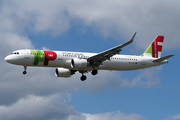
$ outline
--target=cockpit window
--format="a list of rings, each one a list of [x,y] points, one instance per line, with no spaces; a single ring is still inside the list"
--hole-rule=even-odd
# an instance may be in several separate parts
[[[11,54],[19,54],[19,52],[14,52]]]

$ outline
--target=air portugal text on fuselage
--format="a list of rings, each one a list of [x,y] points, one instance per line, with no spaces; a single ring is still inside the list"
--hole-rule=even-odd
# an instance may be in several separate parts
[[[57,54],[53,51],[39,50],[30,50],[31,54],[35,55],[34,56],[34,60],[33,65],[35,65],[35,66],[39,64],[39,63],[43,63],[44,66],[48,66],[49,62],[49,61],[53,61],[56,60],[57,56]]]

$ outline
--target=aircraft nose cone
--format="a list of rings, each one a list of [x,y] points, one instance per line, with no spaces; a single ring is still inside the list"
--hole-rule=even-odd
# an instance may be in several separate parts
[[[14,60],[10,57],[12,56],[7,56],[6,58],[5,56],[5,61],[9,63],[10,63]]]

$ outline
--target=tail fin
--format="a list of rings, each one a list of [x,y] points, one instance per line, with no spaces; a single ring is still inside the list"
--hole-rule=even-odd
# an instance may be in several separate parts
[[[149,57],[160,58],[161,56],[162,48],[163,46],[164,36],[157,36],[154,40],[146,50],[141,56],[145,56]]]

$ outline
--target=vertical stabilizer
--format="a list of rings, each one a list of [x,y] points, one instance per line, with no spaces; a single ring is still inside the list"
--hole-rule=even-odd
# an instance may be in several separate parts
[[[160,58],[161,56],[162,48],[163,46],[164,36],[157,36],[154,40],[146,50],[141,56],[152,57],[156,58]]]

